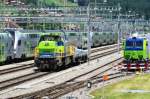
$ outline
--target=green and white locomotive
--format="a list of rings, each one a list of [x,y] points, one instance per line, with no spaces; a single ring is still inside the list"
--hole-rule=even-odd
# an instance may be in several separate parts
[[[124,54],[123,55],[125,60],[126,66],[125,66],[128,70],[131,69],[138,69],[143,68],[147,69],[148,68],[148,64],[150,57],[150,47],[148,43],[149,39],[145,37],[130,37],[126,39],[123,43],[123,48],[124,52],[123,52]]]

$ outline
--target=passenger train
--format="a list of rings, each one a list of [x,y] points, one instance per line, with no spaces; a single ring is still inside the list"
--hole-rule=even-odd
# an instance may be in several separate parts
[[[13,40],[14,57],[16,59],[25,59],[27,57],[33,57],[34,49],[36,46],[39,40],[40,36],[40,32],[36,31],[28,31],[22,30],[18,31],[10,30],[5,30],[9,32]]]
[[[104,32],[90,32],[90,39],[91,47],[97,47],[106,45],[113,44],[117,43],[118,34],[114,32],[110,32],[106,31]],[[87,33],[85,32],[79,32],[81,33],[77,32],[66,32],[66,34],[70,37],[67,39],[72,40],[74,40],[78,46],[80,48],[87,49],[87,41],[88,43]]]
[[[34,50],[38,43],[40,39],[41,35],[46,34],[54,33],[59,32],[57,31],[35,31],[27,30],[19,29],[21,30],[11,29],[5,29],[3,34],[3,32],[0,33],[0,63],[7,61],[10,61],[14,59],[24,59],[29,57],[33,57],[34,55]],[[90,42],[92,47],[96,47],[104,45],[112,44],[117,42],[117,33],[108,32],[106,33],[98,32],[94,32],[92,33],[90,38],[91,38]],[[64,32],[67,38],[68,38],[67,41],[70,42],[79,49],[87,49],[87,41],[88,43],[87,33],[85,32],[78,32],[70,31],[66,31]],[[58,31],[60,32],[62,32],[62,31]]]
[[[7,61],[11,61],[14,57],[13,52],[13,40],[10,34],[6,32],[7,33],[1,32],[0,35],[0,62],[3,62],[7,60]]]
[[[92,47],[96,47],[110,44],[114,44],[117,43],[118,34],[114,32],[110,32],[106,31],[104,32],[94,32],[92,38]]]

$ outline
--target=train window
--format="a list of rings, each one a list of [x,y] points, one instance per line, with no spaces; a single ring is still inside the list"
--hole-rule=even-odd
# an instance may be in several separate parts
[[[13,46],[14,45],[14,41],[12,41],[11,45]]]
[[[3,34],[1,37],[2,41],[4,38]]]
[[[70,33],[70,36],[76,36],[76,33]]]
[[[61,41],[61,37],[59,36],[57,36],[53,39],[55,39],[55,41]]]
[[[137,41],[136,44],[136,46],[143,46],[143,42],[141,41]]]
[[[40,40],[41,41],[54,41],[52,40],[57,41],[61,41],[61,37],[59,36],[53,36],[45,35],[41,37]]]
[[[126,46],[134,46],[133,42],[131,41],[126,41]]]
[[[31,34],[28,36],[31,38],[33,38],[33,35]]]
[[[7,31],[14,37],[15,37],[15,31],[13,30],[8,30],[10,29],[6,30]]]
[[[41,41],[45,41],[54,40],[54,38],[50,36],[44,35],[46,36],[42,36],[40,40]]]
[[[83,36],[87,36],[87,33],[83,33]]]
[[[27,45],[27,42],[25,40],[24,45]]]
[[[39,36],[36,34],[34,34],[34,38],[37,38]]]
[[[37,34],[30,34],[30,36],[28,37],[33,38],[37,38],[38,37]]]
[[[95,33],[95,35],[99,35],[99,33]]]
[[[4,54],[4,46],[2,46],[2,54]]]
[[[18,40],[18,46],[22,45],[21,44],[21,40]]]
[[[6,47],[8,47],[8,43],[6,43]]]

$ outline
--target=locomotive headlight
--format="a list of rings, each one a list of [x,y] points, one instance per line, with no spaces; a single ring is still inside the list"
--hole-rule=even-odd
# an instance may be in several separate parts
[[[36,47],[35,50],[35,55],[33,56],[38,57],[39,55],[39,48]]]

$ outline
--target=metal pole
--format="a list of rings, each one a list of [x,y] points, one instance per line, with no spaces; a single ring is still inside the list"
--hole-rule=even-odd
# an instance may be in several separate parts
[[[66,5],[66,0],[64,0],[64,8]]]
[[[120,7],[120,2],[118,5],[119,16],[118,14],[118,52],[120,55],[120,12],[121,8]]]
[[[90,62],[89,63],[90,60],[90,56],[91,48],[91,44],[90,40],[91,42],[90,31],[90,2],[89,2],[87,10],[88,20],[88,24],[87,22],[88,26],[88,31],[87,35],[88,41],[87,40],[88,48],[88,65]]]
[[[96,16],[97,4],[96,6],[97,2],[96,0],[95,1],[95,16]]]
[[[100,99],[104,99],[105,95],[104,90],[104,81],[103,79],[103,83],[102,94],[102,98]]]
[[[112,22],[112,10],[108,11],[110,12],[110,19]]]
[[[128,17],[128,23],[129,25],[130,16],[130,12],[132,11],[127,11],[129,12]],[[131,27],[133,26],[130,26],[129,29],[130,37],[131,35]]]

